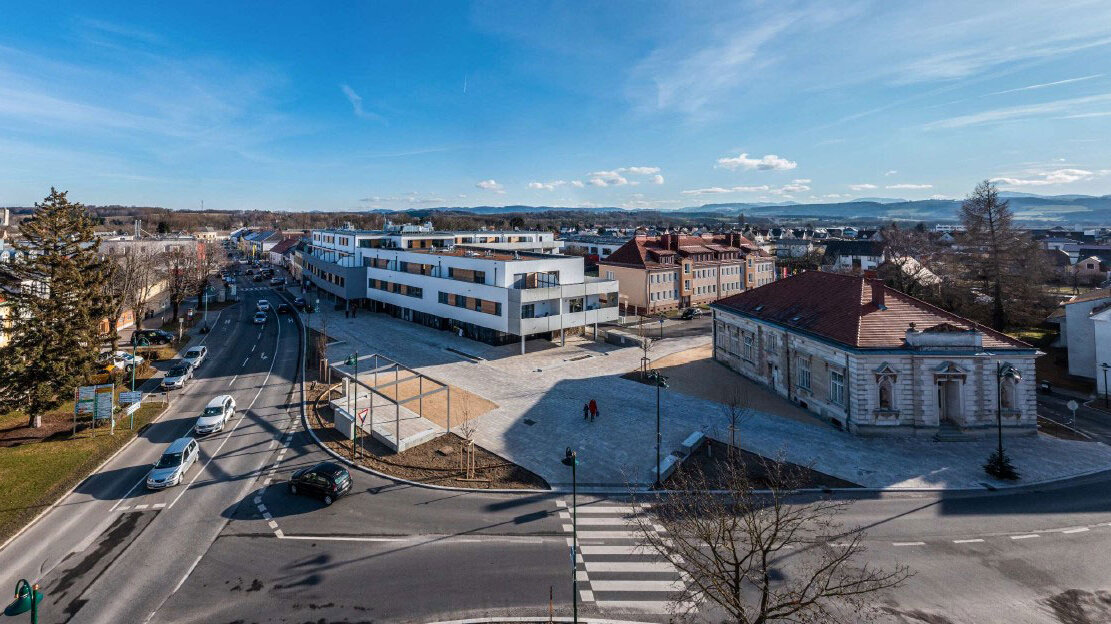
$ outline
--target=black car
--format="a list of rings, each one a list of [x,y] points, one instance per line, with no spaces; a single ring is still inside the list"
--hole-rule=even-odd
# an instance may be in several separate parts
[[[292,308],[288,303],[282,303],[277,306],[277,312],[280,314],[287,314],[292,312]]]
[[[307,304],[303,307],[303,311],[307,313],[312,313],[316,311],[316,307],[311,304]]]
[[[307,301],[302,297],[296,297],[293,301],[293,305],[298,308],[303,308],[307,305]]]
[[[147,344],[154,345],[171,343],[175,337],[173,333],[164,330],[156,329],[136,330],[132,335],[131,340],[131,344],[139,344],[141,338],[145,340]]]
[[[260,274],[254,276],[253,281],[256,282],[260,282],[264,281],[265,278]]]
[[[680,315],[680,318],[684,320],[690,320],[701,317],[704,314],[700,308],[685,308]]]
[[[302,494],[321,498],[325,505],[330,505],[337,499],[349,492],[351,488],[351,480],[349,472],[341,466],[331,462],[323,462],[314,466],[300,469],[291,475],[289,483],[289,489],[292,494]]]

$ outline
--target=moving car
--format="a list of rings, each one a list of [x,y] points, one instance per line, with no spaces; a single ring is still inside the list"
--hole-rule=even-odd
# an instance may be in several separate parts
[[[186,381],[192,377],[193,368],[187,361],[179,361],[171,367],[163,378],[161,384],[161,389],[179,389],[184,387]]]
[[[258,311],[269,311],[271,306],[267,299],[259,299],[256,306]]]
[[[145,361],[143,357],[139,355],[134,355],[124,351],[117,351],[113,352],[104,352],[98,356],[98,360],[107,368],[123,370],[127,372],[131,372],[134,366]]]
[[[167,344],[173,341],[175,335],[171,332],[159,329],[146,329],[133,332],[131,339],[131,344],[138,344],[139,338],[144,339],[147,343],[152,345],[163,344]]]
[[[300,469],[291,475],[289,483],[289,489],[292,494],[301,494],[321,498],[325,505],[331,505],[335,500],[349,492],[351,488],[351,480],[349,472],[340,465],[330,462],[323,462],[314,466]]]
[[[255,275],[253,279],[253,282],[261,282],[265,279],[260,273],[259,275]]]
[[[296,297],[293,301],[293,305],[298,308],[304,308],[307,304],[307,300],[303,297]]]
[[[703,315],[703,311],[698,308],[691,307],[683,310],[680,315],[680,318],[684,320],[690,320],[701,317]]]
[[[226,424],[235,413],[236,405],[234,398],[229,395],[220,395],[210,401],[197,421],[194,428],[195,434],[204,434],[213,433],[223,430]]]
[[[253,320],[253,324],[265,324],[267,320],[267,312],[259,311],[254,314]]]
[[[292,312],[292,308],[289,304],[285,303],[280,303],[277,308],[277,312],[280,314],[286,314]]]
[[[167,448],[156,463],[146,479],[146,488],[151,489],[160,489],[175,486],[181,483],[185,474],[196,461],[199,454],[199,445],[193,437],[184,437],[176,440]]]
[[[280,285],[284,285],[285,281],[284,278],[279,277],[275,277],[270,280],[270,285],[274,285],[275,286]]]
[[[191,365],[194,369],[200,366],[207,356],[207,347],[203,345],[198,345],[187,350],[184,356],[184,361]]]

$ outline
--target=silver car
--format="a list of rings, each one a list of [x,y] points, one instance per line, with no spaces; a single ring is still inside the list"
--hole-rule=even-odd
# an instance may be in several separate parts
[[[195,434],[206,434],[213,433],[223,430],[227,422],[234,416],[236,405],[234,398],[229,395],[220,395],[211,400],[195,424],[194,430]]]
[[[146,480],[146,487],[153,490],[162,489],[178,485],[183,481],[185,474],[196,461],[199,454],[199,445],[193,437],[184,437],[178,439],[170,445],[154,465]]]
[[[170,368],[162,380],[161,384],[161,388],[166,390],[183,388],[186,381],[192,377],[193,368],[187,361],[180,361]]]

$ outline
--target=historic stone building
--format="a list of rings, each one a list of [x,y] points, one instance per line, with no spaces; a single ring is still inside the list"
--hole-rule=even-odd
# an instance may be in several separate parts
[[[899,292],[876,280],[858,276],[810,271],[714,302],[714,359],[836,425],[861,434],[952,435],[995,432],[998,418],[1006,432],[1036,432],[1035,359],[1039,354],[1034,347]]]

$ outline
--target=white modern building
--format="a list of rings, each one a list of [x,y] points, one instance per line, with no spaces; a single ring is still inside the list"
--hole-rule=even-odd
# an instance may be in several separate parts
[[[1070,375],[1096,380],[1098,364],[1096,354],[1098,342],[1095,335],[1094,314],[1107,308],[1111,303],[1111,287],[1093,290],[1076,296],[1064,304],[1065,314],[1061,327],[1061,334],[1067,346],[1068,362],[1068,371]]]
[[[298,251],[303,280],[351,306],[378,311],[497,345],[520,339],[522,351],[526,337],[537,335],[563,339],[566,334],[616,320],[618,316],[618,281],[584,276],[583,258],[535,251],[556,249],[550,232],[437,232],[427,226],[409,226],[382,231],[343,229],[313,230],[305,250]]]

